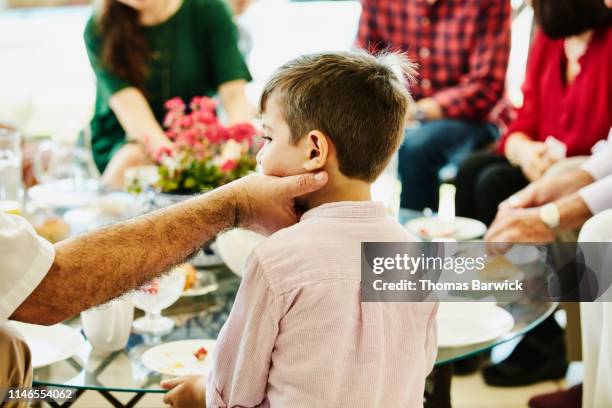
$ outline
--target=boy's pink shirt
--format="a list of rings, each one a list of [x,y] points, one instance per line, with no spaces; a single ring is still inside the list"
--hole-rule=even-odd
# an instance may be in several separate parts
[[[360,303],[360,245],[366,241],[414,241],[413,237],[396,221],[390,217],[382,204],[368,201],[324,204],[305,213],[298,224],[272,235],[256,248],[250,258],[230,316],[221,331],[213,356],[213,368],[209,376],[206,397],[208,407],[383,407],[419,407],[423,405],[424,382],[435,361],[437,346],[435,318],[437,305],[433,303]]]

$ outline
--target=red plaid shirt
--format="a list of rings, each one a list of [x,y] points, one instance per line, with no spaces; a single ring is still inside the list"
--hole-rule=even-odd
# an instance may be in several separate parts
[[[509,0],[362,0],[363,8],[360,21],[357,45],[372,52],[388,49],[407,52],[408,56],[419,65],[420,81],[411,89],[415,100],[432,96],[441,106],[445,117],[481,121],[487,120],[495,121],[504,109],[495,107],[504,94],[505,78],[510,46],[510,18],[511,12]]]

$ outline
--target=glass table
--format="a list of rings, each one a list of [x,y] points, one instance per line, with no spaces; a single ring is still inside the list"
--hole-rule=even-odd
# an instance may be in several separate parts
[[[206,273],[213,274],[216,281],[217,289],[201,296],[181,298],[172,306],[164,311],[164,315],[173,319],[176,325],[170,334],[159,337],[132,333],[124,350],[101,356],[92,353],[91,345],[87,342],[81,351],[69,359],[34,370],[34,383],[39,386],[55,386],[76,388],[78,396],[85,390],[94,390],[100,393],[114,406],[132,406],[147,393],[161,393],[166,392],[158,385],[164,376],[145,367],[141,361],[142,354],[150,348],[160,343],[178,340],[207,338],[216,339],[221,328],[228,316],[240,283],[240,279],[223,265],[206,269]],[[495,346],[511,340],[529,331],[554,311],[557,304],[551,303],[515,303],[502,305],[515,319],[515,325],[511,332],[493,341],[461,347],[439,349],[436,368],[428,380],[428,390],[432,399],[443,401],[447,399],[450,407],[450,363],[465,358],[484,352]],[[121,403],[109,392],[126,392],[136,394],[127,404]],[[66,323],[80,330],[80,319],[76,318]],[[446,406],[441,402],[434,406]],[[63,405],[68,406],[72,402],[68,402]]]

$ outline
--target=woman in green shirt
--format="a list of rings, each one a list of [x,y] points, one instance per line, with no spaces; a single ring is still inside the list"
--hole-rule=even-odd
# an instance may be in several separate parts
[[[96,11],[85,27],[84,38],[89,58],[97,79],[97,91],[94,117],[91,122],[92,144],[94,159],[108,185],[119,187],[123,184],[123,173],[126,168],[146,162],[146,155],[143,146],[145,141],[150,153],[173,143],[166,137],[161,126],[165,112],[164,102],[177,96],[188,102],[194,96],[218,94],[231,122],[248,121],[256,113],[245,97],[245,84],[251,77],[237,46],[237,36],[230,12],[222,0],[103,0],[102,8]]]

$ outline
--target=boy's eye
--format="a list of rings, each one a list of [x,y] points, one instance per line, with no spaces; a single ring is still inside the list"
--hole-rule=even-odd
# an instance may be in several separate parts
[[[261,138],[267,142],[269,142],[273,139],[272,138],[268,136],[264,136]]]

